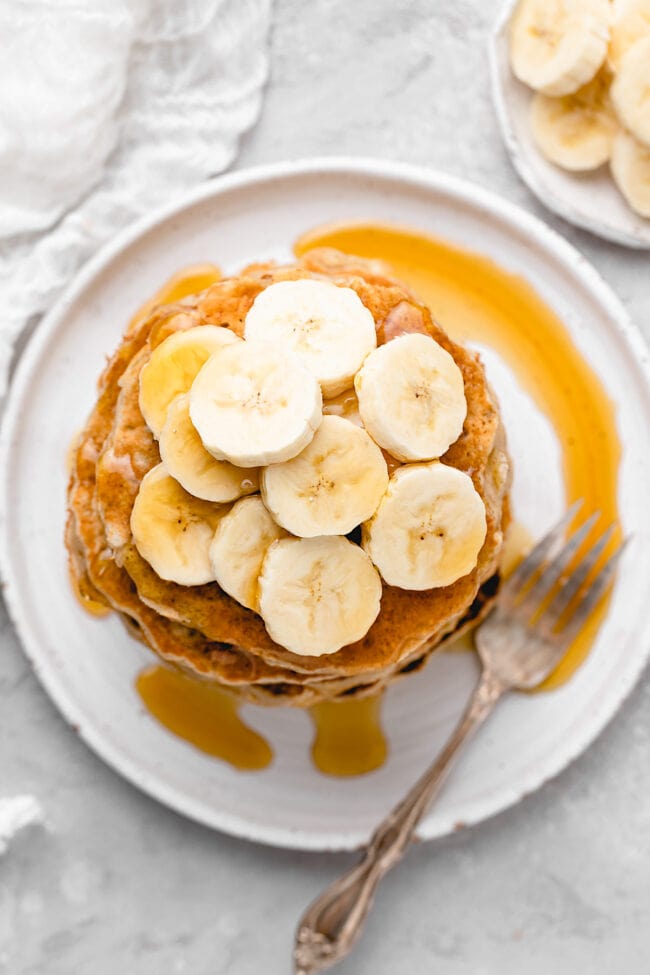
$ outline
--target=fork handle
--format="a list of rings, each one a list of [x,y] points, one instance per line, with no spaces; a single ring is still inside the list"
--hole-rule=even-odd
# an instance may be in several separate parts
[[[358,938],[373,901],[379,882],[402,858],[412,839],[416,828],[434,796],[440,789],[459,751],[487,718],[507,688],[498,678],[485,670],[460,721],[436,759],[404,797],[377,827],[368,844],[360,862],[333,882],[308,908],[298,926],[294,956],[297,975],[310,975],[331,966],[346,956]]]

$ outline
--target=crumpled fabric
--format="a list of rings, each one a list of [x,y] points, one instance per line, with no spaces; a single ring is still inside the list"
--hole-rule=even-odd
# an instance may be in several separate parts
[[[37,800],[32,795],[17,795],[10,797],[0,797],[0,857],[4,854],[15,836],[22,830],[29,826],[43,823],[43,811]]]
[[[240,137],[257,120],[268,70],[268,37],[272,0],[0,0],[0,295],[0,401],[6,389],[8,371],[16,343],[27,325],[34,325],[85,261],[115,232],[153,208],[170,203],[186,189],[224,170],[235,158]]]

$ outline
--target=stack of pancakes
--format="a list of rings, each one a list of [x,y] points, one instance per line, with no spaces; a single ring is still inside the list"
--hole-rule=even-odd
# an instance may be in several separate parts
[[[297,264],[286,267],[257,264],[175,304],[159,305],[135,319],[100,378],[98,399],[74,453],[69,488],[69,513],[66,538],[72,579],[83,603],[104,605],[120,613],[130,631],[165,660],[198,677],[215,680],[255,703],[309,706],[322,700],[374,693],[400,675],[417,669],[436,646],[480,617],[496,589],[504,532],[507,524],[510,465],[498,408],[477,355],[452,341],[432,319],[429,310],[377,264],[323,249],[309,252]],[[260,616],[236,602],[215,583],[187,587],[161,579],[136,550],[130,527],[131,511],[143,477],[161,461],[158,446],[139,409],[139,373],[154,348],[175,331],[205,324],[227,327],[241,337],[246,315],[258,293],[276,281],[321,278],[354,290],[375,318],[379,344],[405,331],[427,332],[452,355],[464,378],[467,412],[463,433],[441,460],[469,474],[486,507],[487,534],[474,571],[449,586],[425,591],[408,591],[383,584],[380,614],[364,638],[331,654],[311,657],[294,654],[271,640]]]

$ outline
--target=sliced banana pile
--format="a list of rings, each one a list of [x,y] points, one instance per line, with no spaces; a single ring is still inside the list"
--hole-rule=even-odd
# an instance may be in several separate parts
[[[243,341],[223,326],[199,326],[169,336],[155,349],[140,374],[140,405],[145,420],[158,441],[162,463],[144,477],[132,511],[131,527],[136,548],[162,579],[190,587],[216,581],[233,599],[261,616],[272,639],[299,655],[329,654],[363,637],[379,614],[382,583],[419,591],[448,585],[473,570],[486,535],[485,507],[469,476],[438,460],[462,433],[467,408],[462,375],[452,356],[431,337],[409,333],[377,348],[375,320],[354,290],[318,279],[275,282],[259,294],[247,315]],[[362,526],[361,545],[344,537]],[[385,452],[400,465],[390,476]]]
[[[650,0],[520,0],[510,23],[510,58],[512,69],[517,78],[535,90],[531,108],[532,136],[543,155],[556,165],[573,172],[593,171],[608,162],[616,185],[632,209],[641,216],[650,217]]]

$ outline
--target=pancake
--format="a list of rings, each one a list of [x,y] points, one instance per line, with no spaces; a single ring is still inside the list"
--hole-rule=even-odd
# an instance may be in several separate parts
[[[445,637],[473,621],[488,607],[508,518],[507,495],[510,479],[510,465],[496,399],[489,388],[478,356],[450,340],[408,290],[391,279],[381,265],[323,250],[311,252],[291,268],[254,264],[237,277],[218,282],[204,293],[178,305],[159,307],[131,328],[101,376],[98,401],[77,448],[70,483],[67,540],[73,582],[123,615],[130,629],[159,655],[193,673],[236,688],[246,699],[260,703],[285,703],[304,706],[345,695],[371,693],[405,672],[412,672]],[[246,315],[257,294],[273,282],[318,277],[355,290],[375,319],[380,344],[394,332],[423,331],[433,336],[452,356],[463,374],[468,410],[463,432],[441,460],[469,474],[486,507],[487,536],[474,571],[450,586],[418,593],[384,585],[379,617],[362,640],[329,655],[310,657],[294,654],[270,640],[261,618],[226,595],[216,583],[187,587],[161,580],[136,550],[130,531],[130,513],[143,476],[160,461],[157,444],[146,425],[138,406],[138,376],[154,347],[174,331],[202,324],[225,325],[241,336]]]

